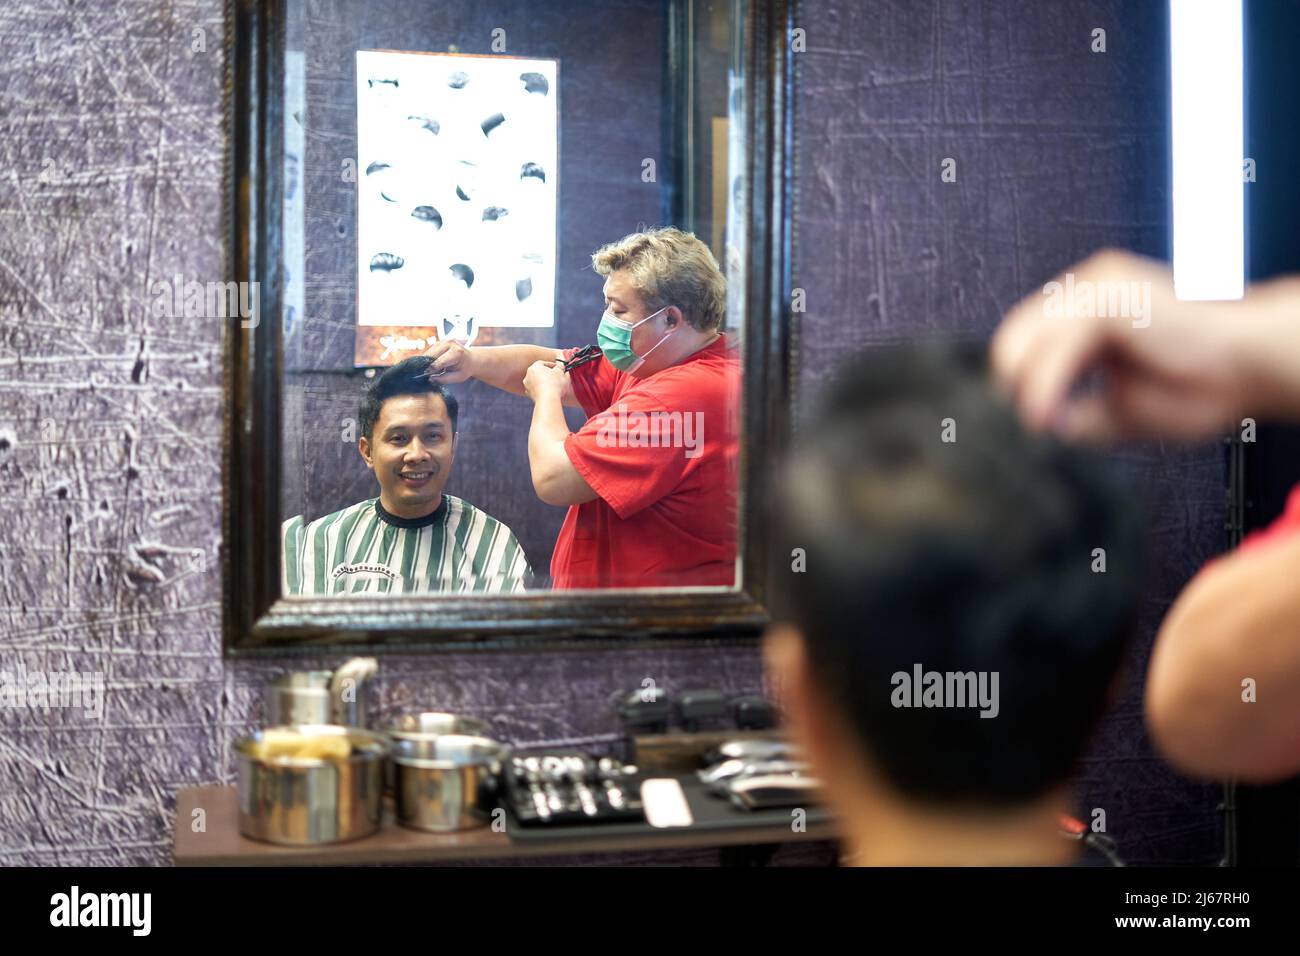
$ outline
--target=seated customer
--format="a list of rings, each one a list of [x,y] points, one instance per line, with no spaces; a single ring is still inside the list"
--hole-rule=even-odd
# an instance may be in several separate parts
[[[380,495],[304,524],[301,515],[284,522],[283,585],[285,595],[375,592],[484,591],[522,591],[529,569],[522,548],[508,527],[464,500],[442,493],[451,473],[458,440],[456,398],[426,376],[431,359],[417,355],[389,368],[367,390],[360,405],[358,450],[379,483]]]
[[[841,823],[846,862],[868,865],[1044,865],[1070,862],[1078,847],[1058,832],[1058,815],[1073,810],[1068,781],[1114,685],[1132,627],[1138,590],[1140,527],[1128,498],[1082,453],[1023,431],[1014,412],[995,397],[978,364],[945,348],[877,348],[847,370],[787,467],[778,497],[779,551],[793,563],[774,572],[779,606],[764,644],[768,672],[789,724],[826,788],[826,803]]]

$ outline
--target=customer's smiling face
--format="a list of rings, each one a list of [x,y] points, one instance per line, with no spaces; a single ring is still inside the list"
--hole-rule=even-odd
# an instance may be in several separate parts
[[[437,509],[451,471],[457,443],[448,410],[442,396],[431,393],[397,395],[384,401],[370,437],[362,436],[358,444],[361,455],[378,480],[381,488],[380,499],[385,509],[399,518],[421,518]]]

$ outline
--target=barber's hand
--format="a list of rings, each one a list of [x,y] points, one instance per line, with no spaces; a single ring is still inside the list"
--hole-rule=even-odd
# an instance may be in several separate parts
[[[464,382],[473,377],[475,373],[472,349],[450,339],[435,343],[424,354],[434,359],[430,367],[429,377],[433,381],[444,384],[455,384]]]
[[[1028,427],[1055,429],[1068,438],[1095,440],[1148,436],[1192,439],[1211,436],[1248,409],[1261,336],[1266,340],[1274,326],[1261,322],[1267,310],[1258,307],[1259,297],[1238,302],[1180,301],[1175,297],[1171,272],[1163,263],[1108,249],[1091,257],[1017,304],[997,330],[990,347],[993,370],[998,382],[1012,394]],[[1090,389],[1074,389],[1087,375],[1101,373]],[[1128,309],[1117,306],[1127,301],[1115,293],[1126,289]]]
[[[523,379],[523,387],[528,397],[536,403],[542,398],[553,393],[562,400],[569,385],[569,376],[560,362],[536,361],[528,368]]]

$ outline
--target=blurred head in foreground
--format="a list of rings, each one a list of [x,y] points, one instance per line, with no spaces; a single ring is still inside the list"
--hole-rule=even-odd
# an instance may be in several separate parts
[[[1013,410],[994,392],[974,351],[931,345],[875,348],[846,367],[783,470],[777,493],[779,556],[774,581],[775,613],[765,644],[767,670],[791,731],[805,748],[846,837],[845,861],[872,864],[1043,864],[1068,862],[1077,848],[1057,831],[1057,813],[1071,810],[1068,781],[1114,684],[1134,618],[1140,563],[1140,528],[1133,502],[1088,454],[1023,431]]]

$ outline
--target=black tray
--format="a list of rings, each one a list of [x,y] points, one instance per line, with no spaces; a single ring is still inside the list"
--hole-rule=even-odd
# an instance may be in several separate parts
[[[507,834],[513,842],[556,841],[569,841],[574,839],[659,834],[679,832],[723,831],[768,826],[789,826],[792,820],[790,806],[750,811],[734,807],[727,798],[713,795],[694,774],[650,774],[653,778],[672,777],[680,782],[694,820],[690,827],[655,828],[644,821],[625,821],[590,824],[561,824],[521,825],[512,811],[507,808]],[[820,807],[807,806],[805,821],[806,825],[828,822],[832,819],[829,812]]]

